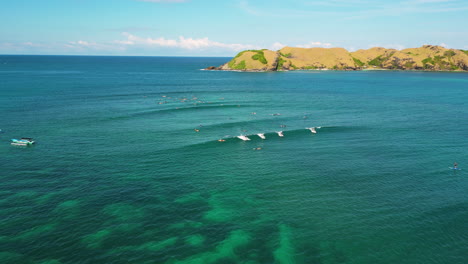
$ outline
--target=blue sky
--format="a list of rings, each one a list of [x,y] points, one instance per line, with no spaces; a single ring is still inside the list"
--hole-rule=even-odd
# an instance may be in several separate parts
[[[468,49],[468,0],[410,0],[406,1],[356,0],[293,0],[288,1],[262,0],[53,0],[12,0],[3,2],[0,6],[0,54],[128,55],[169,56],[233,56],[238,52],[245,49],[267,48],[277,50],[284,46],[309,47],[343,47],[351,51],[378,46],[401,49],[429,44],[445,46],[449,48]]]

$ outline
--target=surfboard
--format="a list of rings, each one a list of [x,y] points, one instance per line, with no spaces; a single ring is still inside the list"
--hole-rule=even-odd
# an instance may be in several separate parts
[[[457,170],[461,170],[461,168],[448,167],[450,168],[448,169]]]
[[[247,141],[251,139],[246,136],[240,135],[242,136],[237,136],[237,138],[242,139],[240,140]]]

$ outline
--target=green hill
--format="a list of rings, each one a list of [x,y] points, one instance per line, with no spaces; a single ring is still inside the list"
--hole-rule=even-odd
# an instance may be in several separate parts
[[[353,52],[349,52],[342,48],[303,48],[285,47],[278,51],[262,50],[250,50],[242,51],[230,61],[225,64],[218,67],[211,67],[206,69],[218,70],[262,71],[311,70],[309,69],[326,70],[349,70],[384,69],[407,70],[450,71],[468,71],[468,52],[463,50],[449,49],[439,46],[425,45],[418,48],[411,48],[402,50],[388,49],[377,47],[365,50],[360,50]]]

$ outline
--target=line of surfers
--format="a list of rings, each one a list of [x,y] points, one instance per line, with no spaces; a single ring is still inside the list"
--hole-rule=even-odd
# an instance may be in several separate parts
[[[235,136],[238,138],[244,141],[248,141],[251,140],[250,138],[244,135],[239,135],[241,136]],[[315,129],[319,129],[322,127],[308,127],[310,128],[305,128],[312,132],[313,134],[317,133],[317,130]],[[255,135],[259,136],[262,139],[266,139],[265,134],[263,133],[259,133]],[[283,131],[278,131],[275,133],[277,133],[279,137],[284,137]],[[223,139],[218,139],[219,142],[224,142],[227,140]],[[199,129],[195,129],[196,132],[199,132]],[[282,125],[282,127],[286,127],[284,126]]]

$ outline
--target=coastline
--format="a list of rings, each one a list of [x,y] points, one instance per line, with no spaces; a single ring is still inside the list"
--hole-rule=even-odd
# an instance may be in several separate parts
[[[418,48],[411,48],[402,50],[388,49],[378,47],[350,52],[343,48],[307,48],[285,47],[279,50],[275,51],[265,49],[259,50],[247,50],[239,52],[234,58],[220,66],[209,66],[206,70],[231,70],[249,72],[264,72],[298,70],[312,70],[325,71],[329,70],[348,71],[383,71],[387,70],[443,72],[468,72],[468,54],[465,50],[449,49],[439,46],[425,45]]]
[[[458,70],[435,70],[413,69],[406,69],[408,70],[400,69],[386,69],[382,68],[366,69],[357,69],[353,70],[345,69],[301,69],[281,70],[277,71],[261,70],[242,70],[220,69],[211,69],[205,68],[199,70],[204,71],[210,71],[233,72],[257,73],[264,72],[281,72],[306,71],[325,72],[329,71],[340,72],[380,72],[384,71],[393,72],[430,72],[434,73],[435,72],[458,73],[468,73],[468,71]]]

